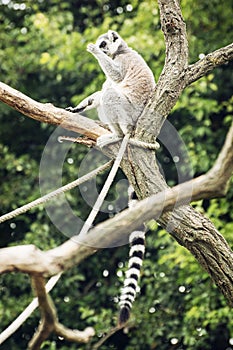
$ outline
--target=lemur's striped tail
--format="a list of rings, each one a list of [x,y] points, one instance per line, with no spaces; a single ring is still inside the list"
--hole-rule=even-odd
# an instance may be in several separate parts
[[[118,322],[119,325],[123,325],[129,319],[130,315],[130,310],[135,299],[138,283],[140,276],[140,270],[142,265],[145,249],[145,234],[144,229],[132,232],[129,238],[130,246],[128,269],[126,272],[126,278],[124,282],[124,287],[122,288],[119,305],[120,305],[120,312]]]

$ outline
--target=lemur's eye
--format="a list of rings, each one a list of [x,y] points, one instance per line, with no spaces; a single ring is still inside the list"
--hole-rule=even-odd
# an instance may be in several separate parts
[[[102,41],[99,46],[101,48],[105,48],[107,44],[106,41]]]

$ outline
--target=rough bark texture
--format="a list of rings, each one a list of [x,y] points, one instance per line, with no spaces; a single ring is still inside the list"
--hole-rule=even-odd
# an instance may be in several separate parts
[[[208,219],[196,211],[191,206],[186,205],[173,210],[172,212],[164,212],[157,220],[178,242],[189,250],[196,258],[202,267],[209,273],[216,284],[220,289],[228,301],[231,306],[233,306],[233,254],[230,248],[222,236]],[[140,199],[145,198],[161,191],[167,188],[167,186],[161,175],[151,152],[141,150],[142,154],[141,156],[138,151],[132,152],[129,158],[135,160],[130,163],[131,169],[126,161],[122,167],[135,189]],[[223,269],[226,263],[228,266]]]

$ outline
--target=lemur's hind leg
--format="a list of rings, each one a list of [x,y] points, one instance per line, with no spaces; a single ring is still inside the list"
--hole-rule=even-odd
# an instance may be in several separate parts
[[[103,90],[100,106],[98,108],[98,115],[100,120],[104,123],[108,125],[112,133],[110,134],[103,135],[97,139],[97,146],[102,147],[109,144],[114,143],[124,138],[125,135],[131,135],[135,122],[132,118],[133,115],[135,115],[135,111],[134,107],[126,97],[118,88],[113,87],[109,87]]]

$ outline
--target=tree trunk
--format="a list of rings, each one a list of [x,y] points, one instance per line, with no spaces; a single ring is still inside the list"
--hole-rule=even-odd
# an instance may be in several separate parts
[[[156,218],[157,222],[173,236],[177,242],[186,248],[192,253],[203,268],[208,272],[227,300],[230,306],[233,306],[233,253],[226,241],[210,221],[210,220],[198,212],[187,203],[168,212],[162,212],[163,208],[163,203],[161,203],[161,213],[160,217]],[[131,147],[128,155],[128,159],[124,159],[122,168],[135,190],[139,199],[145,198],[162,191],[168,187],[160,172],[153,152],[146,150]]]

